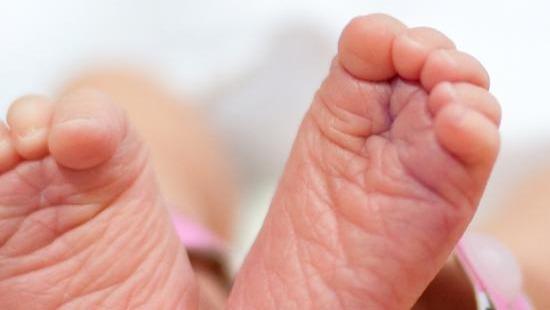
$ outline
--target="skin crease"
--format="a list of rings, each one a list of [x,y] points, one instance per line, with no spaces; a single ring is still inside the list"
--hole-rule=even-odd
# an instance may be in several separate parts
[[[73,92],[78,89],[100,89],[104,92],[109,94],[127,110],[132,122],[146,139],[156,162],[161,165],[165,162],[171,162],[173,156],[178,156],[182,164],[196,165],[197,159],[208,163],[207,167],[213,167],[217,176],[214,190],[206,191],[211,192],[234,191],[232,186],[233,182],[229,182],[228,169],[223,166],[228,164],[208,154],[212,152],[224,154],[216,145],[206,145],[202,148],[197,148],[191,153],[185,152],[182,156],[177,148],[167,148],[158,143],[170,135],[157,126],[151,126],[152,119],[142,115],[149,115],[153,112],[166,122],[170,123],[174,120],[171,131],[188,132],[196,136],[181,137],[182,142],[198,140],[210,142],[212,137],[196,120],[201,118],[188,106],[177,101],[158,85],[149,81],[139,73],[126,69],[89,72],[72,81],[63,92],[68,93]],[[439,302],[448,304],[448,298],[455,296],[456,300],[465,300],[464,292],[468,292],[467,281],[462,274],[451,268],[452,272],[440,272],[439,280],[432,285],[433,289],[424,294],[417,308],[438,308]],[[220,282],[214,271],[200,261],[192,261],[193,268],[196,274],[201,291],[201,302],[205,309],[222,309],[227,294],[226,287]],[[175,197],[181,192],[182,181],[177,181],[183,177],[198,180],[202,179],[186,174],[187,169],[166,169],[156,166],[162,188],[166,190],[174,187],[165,185],[167,179],[180,184],[177,192],[170,196]],[[210,205],[180,201],[179,205],[187,207],[181,211],[186,215],[195,214],[208,218],[212,216],[209,210],[213,210]],[[478,97],[484,96],[480,91],[477,95],[466,85],[457,84],[456,88],[463,96],[474,94],[474,98],[467,103],[479,103]],[[214,213],[228,225],[228,216],[234,208],[231,203],[223,202],[218,202],[215,207],[225,206],[228,210]],[[441,99],[436,98],[436,102],[445,102],[445,89],[436,93]],[[438,290],[446,292],[446,299],[441,300],[438,293],[429,293]],[[498,111],[488,111],[490,116],[499,119]],[[200,220],[204,223],[210,223],[209,226],[215,225],[216,221]],[[479,105],[480,110],[492,105]],[[191,189],[191,191],[204,191],[199,188]],[[235,195],[225,195],[226,200]],[[187,195],[186,200],[192,197],[197,195]],[[186,156],[197,156],[187,160]],[[207,170],[201,173],[212,173]]]
[[[283,308],[410,308],[442,267],[455,244],[473,215],[498,150],[498,122],[485,114],[499,109],[481,107],[498,104],[484,89],[489,85],[486,71],[469,55],[453,50],[441,52],[440,47],[451,47],[439,33],[423,33],[423,53],[405,43],[402,49],[414,51],[416,66],[395,65],[406,53],[395,52],[394,43],[404,36],[415,37],[401,22],[384,15],[371,15],[353,20],[343,32],[339,53],[304,119],[262,231],[237,277],[227,307],[232,308],[258,309]],[[73,90],[48,105],[35,106],[48,121],[43,122],[12,109],[10,127],[26,132],[37,125],[48,132],[48,142],[36,141],[15,157],[11,155],[23,136],[4,132],[2,166],[5,172],[0,175],[0,241],[0,308],[56,308],[112,308],[193,309],[199,306],[199,288],[185,252],[171,227],[146,148],[119,108],[101,92]],[[408,68],[408,79],[399,78],[401,67]],[[41,152],[45,152],[44,158],[24,161]],[[476,103],[463,103],[475,97]],[[466,150],[462,142],[471,141]]]
[[[424,64],[412,81],[395,77],[396,70],[389,46],[408,31],[402,24],[384,15],[371,15],[353,20],[344,31],[340,40],[340,51],[302,124],[264,225],[236,280],[228,305],[237,308],[243,304],[262,309],[285,308],[325,308],[398,309],[411,308],[428,284],[445,263],[449,254],[474,213],[498,151],[498,123],[484,115],[479,106],[497,104],[485,90],[476,104],[464,104],[462,100],[471,98],[467,89],[477,93],[488,85],[485,70],[468,55],[456,51],[442,52],[435,50],[425,53],[421,60]],[[363,42],[374,49],[365,48],[357,42]],[[471,141],[467,149],[460,143]],[[438,88],[433,97],[430,90]],[[394,50],[394,55],[404,55]],[[437,87],[446,83],[447,88]]]
[[[84,89],[95,89],[107,94],[126,111],[130,120],[147,143],[164,198],[171,202],[172,211],[177,212],[202,224],[227,241],[231,242],[238,194],[235,180],[226,151],[215,135],[206,125],[203,115],[195,109],[189,100],[179,98],[151,79],[148,74],[127,68],[112,68],[82,73],[65,85],[61,93],[67,94]],[[225,279],[220,280],[218,269],[212,267],[209,262],[191,256],[190,260],[201,292],[200,297],[201,309],[223,309],[228,293]],[[188,152],[188,145],[193,145],[193,152]],[[178,132],[177,138],[172,134]]]
[[[118,108],[94,93],[80,92],[59,101],[52,113],[49,141],[52,153],[41,160],[20,162],[17,166],[0,175],[0,204],[2,208],[2,229],[0,233],[0,304],[3,309],[56,308],[91,308],[102,306],[110,308],[133,307],[142,304],[155,308],[196,307],[197,297],[194,279],[186,254],[172,230],[158,190],[146,148],[128,124]],[[104,133],[102,150],[85,157],[84,166],[78,164],[72,169],[59,163],[74,164],[83,153],[77,146],[89,143],[88,137]],[[95,103],[86,109],[78,108],[81,97]],[[93,126],[70,127],[83,118]],[[20,122],[18,128],[25,127],[25,118],[12,117],[10,122]],[[96,128],[112,128],[108,131],[85,131]]]

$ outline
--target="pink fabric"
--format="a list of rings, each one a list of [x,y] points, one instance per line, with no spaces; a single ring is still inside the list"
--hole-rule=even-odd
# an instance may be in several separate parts
[[[489,299],[496,310],[528,310],[532,308],[528,300],[525,295],[520,294],[511,300],[497,289],[491,286],[491,282],[481,276],[481,273],[478,271],[468,255],[461,241],[455,249],[455,253],[463,268],[470,279],[474,288],[478,302],[479,303],[480,295],[485,294]],[[481,310],[485,308],[477,308]]]
[[[172,220],[177,233],[181,241],[187,249],[189,251],[197,251],[203,253],[221,255],[225,255],[227,248],[224,242],[215,234],[205,227],[194,221],[179,215],[172,214]]]
[[[208,229],[196,222],[182,216],[172,214],[172,220],[177,233],[181,241],[190,252],[197,252],[209,255],[224,257],[227,250],[225,243],[216,235]],[[524,295],[520,295],[513,300],[509,300],[509,298],[490,285],[490,281],[486,281],[476,269],[463,245],[461,240],[455,249],[455,254],[471,281],[475,291],[479,303],[479,298],[480,294],[485,294],[489,299],[496,310],[530,310],[532,308],[528,300]]]

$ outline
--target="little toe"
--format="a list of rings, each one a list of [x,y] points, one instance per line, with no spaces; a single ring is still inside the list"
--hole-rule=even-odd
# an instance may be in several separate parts
[[[19,160],[19,157],[11,139],[10,134],[8,129],[4,123],[0,121],[0,173],[4,172],[16,165]]]
[[[426,27],[417,27],[408,29],[404,32],[395,38],[393,45],[392,52],[393,62],[395,69],[400,76],[406,79],[414,80],[418,80],[423,66],[429,54],[433,51],[439,49],[455,49],[455,45],[450,39],[440,32],[432,28]]]
[[[496,125],[500,125],[501,115],[501,107],[496,98],[489,92],[485,89],[475,85],[461,82],[455,83],[443,82],[434,87],[430,94],[428,103],[430,110],[434,115],[438,113],[441,108],[447,104],[454,102],[460,102],[466,105],[484,115]]]
[[[468,82],[479,86],[488,89],[490,84],[488,73],[478,60],[466,53],[454,50],[448,50],[440,49],[431,52],[428,56],[420,74],[420,79],[422,84],[427,90],[431,90],[434,86],[441,82],[447,81],[452,82]]]
[[[496,158],[498,152],[500,139],[498,128],[490,119],[481,113],[465,104],[458,102],[453,102],[442,107],[435,117],[434,127],[436,135],[440,144],[448,151],[460,160],[466,164],[473,167],[482,167],[482,174],[489,173]]]
[[[380,81],[392,78],[396,72],[392,60],[392,55],[391,50],[395,37],[406,29],[405,25],[392,17],[382,14],[374,14],[366,16],[358,17],[352,20],[345,28],[341,36],[339,44],[339,60],[342,66],[350,73],[357,78],[372,81]]]
[[[13,143],[20,156],[28,160],[38,159],[46,155],[48,151],[47,144],[47,140],[48,130],[51,118],[52,105],[48,98],[39,96],[30,95],[21,98],[15,101],[8,110],[7,121],[10,128]]]
[[[100,92],[89,90],[80,90],[62,98],[55,108],[53,114],[52,125],[48,143],[51,154],[59,164],[68,168],[80,170],[92,168],[105,162],[113,156],[120,142],[126,134],[127,126],[125,115],[119,107],[112,103],[109,97]]]

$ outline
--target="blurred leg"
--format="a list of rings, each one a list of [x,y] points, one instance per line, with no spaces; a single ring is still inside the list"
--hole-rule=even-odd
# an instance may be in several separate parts
[[[550,182],[550,166],[537,170],[540,172],[523,181],[521,186],[509,197],[502,200],[508,202],[506,208],[501,212],[482,225],[482,229],[490,233],[499,239],[513,251],[523,270],[524,285],[528,295],[537,309],[550,309],[550,297],[548,293],[550,289],[550,248],[547,241],[550,233],[550,194],[548,190]]]
[[[174,204],[187,216],[201,222],[226,239],[230,239],[236,196],[235,186],[227,161],[227,155],[214,136],[205,125],[205,121],[199,111],[184,101],[180,100],[138,73],[120,70],[121,71],[102,71],[89,73],[81,76],[67,85],[63,92],[78,88],[90,88],[99,89],[113,96],[127,112],[132,122],[149,145],[160,180],[160,185],[167,199]]]

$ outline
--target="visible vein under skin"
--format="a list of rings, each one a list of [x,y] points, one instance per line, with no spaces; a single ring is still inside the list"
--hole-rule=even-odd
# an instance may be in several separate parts
[[[271,303],[264,303],[249,295],[237,297],[243,302],[248,298],[253,298],[252,304],[268,306],[283,307],[292,299],[303,294],[302,305],[321,306],[320,300],[337,307],[349,305],[378,308],[392,308],[414,301],[416,292],[402,292],[403,283],[415,283],[427,275],[411,266],[434,265],[443,259],[435,249],[460,230],[456,223],[463,222],[473,203],[457,182],[467,181],[466,174],[452,156],[446,155],[432,135],[431,118],[425,106],[428,95],[418,86],[394,82],[370,83],[352,80],[335,95],[333,87],[346,77],[333,66],[336,76],[329,77],[324,83],[301,126],[300,132],[274,200],[266,224],[257,243],[264,245],[252,249],[249,259],[283,254],[276,251],[294,249],[292,255],[298,262],[287,261],[284,267],[278,258],[268,264],[261,262],[267,277],[263,282],[271,296]],[[450,179],[448,186],[426,174],[419,176],[416,171],[422,163],[419,159],[436,166],[446,162],[460,168]],[[400,119],[400,113],[407,113],[417,121],[411,128],[414,139],[410,139],[403,130],[412,119]],[[327,224],[318,222],[322,217],[329,218],[328,236],[319,235],[314,227]],[[391,102],[392,94],[403,87],[408,87],[400,98],[409,103]],[[346,108],[351,104],[348,100],[363,101],[363,110],[352,111]],[[421,157],[424,144],[429,144],[430,156],[441,156],[432,164],[433,158]],[[258,276],[243,270],[244,277],[253,282]],[[317,277],[308,276],[310,267],[316,271]],[[401,105],[391,112],[392,104]],[[296,284],[295,278],[300,278],[301,284]],[[394,129],[397,123],[404,128]],[[340,271],[327,271],[330,267]],[[355,102],[355,109],[362,105]],[[307,263],[314,258],[315,264]],[[376,107],[370,111],[367,106]]]

